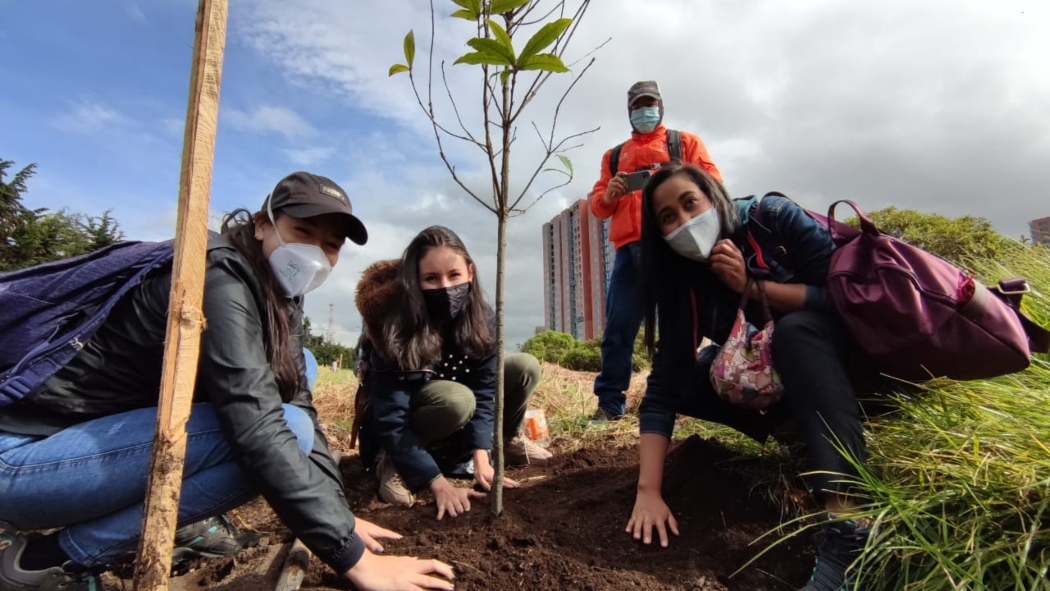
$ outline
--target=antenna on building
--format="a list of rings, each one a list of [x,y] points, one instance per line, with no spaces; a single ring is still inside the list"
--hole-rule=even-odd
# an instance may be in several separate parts
[[[329,343],[334,342],[334,303],[330,302],[329,307],[329,312],[328,321],[325,333],[325,341]]]

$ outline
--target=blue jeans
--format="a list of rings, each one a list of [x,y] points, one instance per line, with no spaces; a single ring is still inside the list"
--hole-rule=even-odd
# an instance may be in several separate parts
[[[640,243],[635,242],[624,245],[616,251],[613,267],[606,295],[605,330],[601,346],[602,360],[601,371],[594,382],[594,392],[598,397],[598,407],[617,417],[625,412],[626,392],[630,384],[634,343],[639,331],[644,315],[641,303],[640,282]]]
[[[0,520],[22,530],[63,528],[59,533],[59,544],[74,561],[85,566],[107,565],[135,550],[141,529],[145,491],[157,418],[157,408],[144,408],[80,423],[47,437],[27,436],[0,431]],[[211,404],[194,404],[186,430],[188,436],[178,517],[179,527],[241,506],[258,495],[257,488],[235,460],[220,427],[218,419]],[[312,419],[298,407],[284,405],[284,417],[304,454],[309,454],[313,446],[314,430]]]

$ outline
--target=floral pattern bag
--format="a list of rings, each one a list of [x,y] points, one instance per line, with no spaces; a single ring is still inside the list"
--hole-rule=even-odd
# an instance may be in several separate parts
[[[710,377],[717,394],[729,402],[755,410],[763,410],[779,400],[783,393],[783,385],[773,363],[771,350],[774,324],[765,294],[763,281],[749,278],[738,309],[736,319],[729,336],[711,366]],[[756,284],[765,317],[765,324],[760,329],[746,321],[745,310],[752,281]]]

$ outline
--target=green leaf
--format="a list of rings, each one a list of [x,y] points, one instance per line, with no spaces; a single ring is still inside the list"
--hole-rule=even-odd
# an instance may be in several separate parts
[[[404,51],[408,68],[412,68],[415,52],[415,43],[413,30],[410,30],[406,35],[404,39]]]
[[[515,61],[512,48],[504,47],[498,40],[487,38],[477,37],[468,41],[467,45],[479,52],[498,56],[504,61],[498,62],[502,65],[513,66]]]
[[[500,73],[500,77],[501,87],[505,87],[510,76],[513,71],[511,68],[506,68]]]
[[[470,4],[470,0],[452,0],[453,3],[463,8],[469,8]]]
[[[453,66],[461,63],[471,65],[490,65],[505,66],[509,65],[503,56],[496,54],[477,52],[471,52],[461,56],[453,62]]]
[[[510,57],[512,64],[515,60],[514,55],[514,51],[511,39],[504,28],[491,19],[485,20],[495,36],[496,41],[505,47],[507,53]]]
[[[559,154],[557,156],[562,163],[568,171],[570,176],[574,175],[573,174],[573,166],[571,160],[567,157],[563,155]]]
[[[388,76],[392,76],[399,73],[411,71],[409,67],[403,64],[394,64],[389,68]]]
[[[519,56],[519,60],[523,62],[536,55],[556,41],[559,36],[565,31],[572,22],[572,18],[562,18],[545,25],[530,38]],[[520,63],[518,66],[524,68]]]
[[[497,15],[507,13],[528,3],[531,0],[493,0],[490,5],[490,14]]]
[[[535,55],[530,57],[526,60],[520,60],[518,67],[522,70],[537,70],[560,73],[570,72],[558,56],[548,53]]]
[[[455,18],[459,18],[470,21],[476,21],[479,17],[479,15],[468,10],[464,9],[465,10],[457,10],[450,15]]]

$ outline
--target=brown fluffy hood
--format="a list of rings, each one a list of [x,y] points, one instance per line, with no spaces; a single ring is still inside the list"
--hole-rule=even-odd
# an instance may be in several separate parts
[[[363,272],[356,288],[355,303],[364,323],[366,333],[371,336],[379,335],[384,322],[402,295],[403,288],[397,278],[402,262],[398,259],[381,261],[374,263]]]

